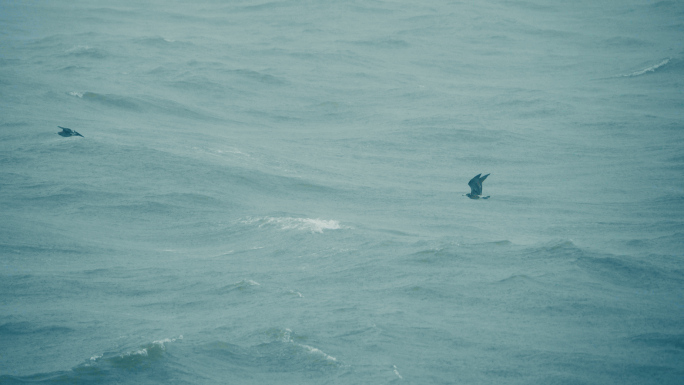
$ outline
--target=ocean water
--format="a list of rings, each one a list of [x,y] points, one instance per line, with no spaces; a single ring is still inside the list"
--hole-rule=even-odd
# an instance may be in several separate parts
[[[617,1],[493,0],[471,1],[296,1],[292,0],[88,1],[1,0],[0,13],[0,383],[209,384],[684,384],[684,4],[680,1],[625,0]],[[478,173],[492,173],[483,184],[488,200],[468,200],[468,180]],[[84,137],[59,137],[57,125],[73,128]]]

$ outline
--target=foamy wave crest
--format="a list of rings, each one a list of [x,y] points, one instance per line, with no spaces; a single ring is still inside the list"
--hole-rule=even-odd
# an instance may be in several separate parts
[[[306,345],[300,344],[300,346],[304,348],[309,352],[312,354],[318,355],[329,361],[337,361],[336,357],[331,356],[316,348]]]
[[[124,359],[134,356],[143,356],[141,357],[158,356],[166,350],[166,344],[174,342],[179,339],[183,339],[182,335],[177,338],[169,338],[161,340],[153,341],[152,343],[145,345],[134,351],[127,352],[119,355],[119,358]]]
[[[243,280],[238,282],[233,285],[234,286],[237,288],[246,288],[252,286],[259,286],[261,285],[257,282],[253,280]]]
[[[319,379],[327,378],[336,370],[350,367],[335,357],[312,345],[302,343],[308,337],[298,335],[289,329],[273,328],[259,333],[258,344],[247,347],[243,347],[218,341],[206,345],[203,352],[211,357],[219,358],[230,365],[240,365],[246,370],[253,370],[258,372],[283,373],[306,373],[306,376],[324,376]],[[317,381],[318,384],[326,381]]]
[[[666,58],[668,59],[665,59],[659,63],[644,69],[629,74],[619,75],[619,77],[631,77],[643,75],[650,72],[654,72],[658,69],[666,65],[670,62],[670,58]]]
[[[241,291],[245,292],[252,288],[260,285],[259,283],[253,280],[243,280],[238,282],[218,288],[219,293],[229,293],[235,291]]]
[[[181,334],[178,338],[168,338],[151,342],[133,350],[114,355],[106,354],[94,355],[86,362],[80,366],[81,368],[95,367],[110,365],[117,368],[124,369],[129,369],[144,366],[149,364],[151,360],[159,360],[167,349],[167,345],[181,339],[182,341],[183,337]]]
[[[125,378],[131,373],[137,374],[142,372],[155,373],[160,369],[165,371],[169,368],[164,366],[166,349],[168,344],[183,339],[182,335],[176,338],[169,338],[152,342],[123,353],[106,353],[94,355],[83,363],[69,370],[64,370],[45,373],[40,373],[21,377],[7,376],[0,373],[0,383],[46,383],[66,383],[70,384],[93,383],[118,383],[120,378]]]
[[[102,58],[106,57],[106,53],[103,50],[85,45],[78,45],[64,51],[66,55],[81,57]]]
[[[336,358],[325,353],[319,349],[313,347],[308,345],[300,344],[295,342],[291,335],[292,331],[290,329],[286,329],[280,332],[280,341],[286,343],[290,343],[303,349],[307,352],[331,362],[337,362],[337,358]]]
[[[245,222],[250,224],[255,223],[260,227],[273,226],[277,226],[284,230],[295,230],[308,231],[314,233],[321,233],[325,230],[336,230],[342,228],[339,222],[335,220],[329,220],[306,218],[282,217],[262,217],[264,218],[249,219]]]
[[[399,379],[403,379],[403,378],[399,373],[396,366],[397,365],[393,365],[393,372]]]

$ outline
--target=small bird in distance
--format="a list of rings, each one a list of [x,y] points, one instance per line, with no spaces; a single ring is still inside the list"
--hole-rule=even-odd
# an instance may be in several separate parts
[[[60,126],[57,126],[57,127],[62,129],[62,131],[57,133],[60,134],[58,135],[65,137],[77,136],[84,137],[81,134],[69,128],[64,127]]]

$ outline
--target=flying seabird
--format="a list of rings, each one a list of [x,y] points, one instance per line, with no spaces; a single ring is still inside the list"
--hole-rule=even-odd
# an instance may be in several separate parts
[[[490,196],[482,197],[482,182],[491,174],[487,174],[481,177],[482,174],[478,174],[469,181],[468,184],[471,189],[471,193],[465,195],[472,199],[480,199],[478,198],[486,199]]]
[[[61,136],[66,137],[75,136],[79,136],[84,137],[81,134],[69,128],[58,126],[59,129],[60,127],[63,131],[57,133]]]

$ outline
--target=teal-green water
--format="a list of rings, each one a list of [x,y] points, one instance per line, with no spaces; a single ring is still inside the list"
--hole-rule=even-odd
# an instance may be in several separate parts
[[[573,2],[541,1],[423,2],[203,1],[191,3],[73,1],[69,3],[7,0],[0,9],[0,383],[357,384],[675,384],[684,381],[684,266],[684,87],[684,5],[669,1]],[[468,180],[478,173],[492,173],[483,184],[488,200],[468,200]],[[57,125],[73,128],[84,137],[59,137]]]

